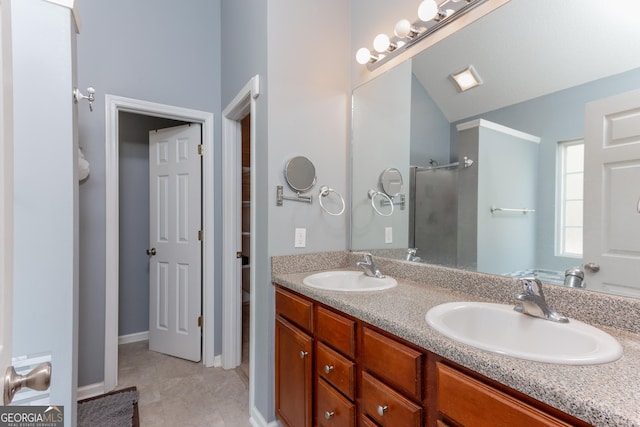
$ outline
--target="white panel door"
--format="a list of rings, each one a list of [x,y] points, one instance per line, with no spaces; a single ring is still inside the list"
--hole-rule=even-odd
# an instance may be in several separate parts
[[[640,297],[640,91],[633,91],[590,103],[586,105],[585,128],[584,259],[586,286],[590,289],[630,296]]]
[[[197,123],[153,131],[149,135],[150,197],[150,295],[149,349],[193,361],[199,361],[201,357],[201,329],[197,321],[201,313],[201,287],[202,257],[201,242],[198,235],[202,225],[201,210],[201,157],[198,152],[198,147],[201,142],[201,126]]]

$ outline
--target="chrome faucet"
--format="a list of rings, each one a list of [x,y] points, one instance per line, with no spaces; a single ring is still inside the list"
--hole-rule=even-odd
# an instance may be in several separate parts
[[[524,289],[524,293],[517,295],[518,304],[513,309],[521,313],[561,323],[568,323],[569,319],[550,308],[546,302],[542,288],[542,283],[537,278],[530,277],[519,279],[522,284]]]
[[[408,248],[406,252],[405,259],[406,261],[410,261],[417,262],[421,261],[420,257],[416,255],[418,249],[416,248]]]
[[[363,260],[356,263],[356,265],[364,270],[365,275],[377,278],[385,278],[385,277],[376,266],[371,253],[366,253]]]

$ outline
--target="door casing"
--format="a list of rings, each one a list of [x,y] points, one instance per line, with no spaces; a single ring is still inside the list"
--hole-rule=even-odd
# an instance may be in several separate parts
[[[242,339],[241,326],[242,321],[241,268],[235,253],[240,250],[240,212],[241,196],[240,185],[241,175],[240,171],[241,151],[241,120],[250,113],[251,165],[253,169],[256,164],[255,148],[257,143],[256,130],[257,115],[256,100],[260,93],[260,75],[255,75],[244,86],[222,112],[222,197],[225,202],[222,207],[223,211],[223,233],[222,274],[223,278],[222,301],[222,360],[224,368],[229,369],[240,365]],[[255,287],[256,280],[254,267],[250,271],[250,349],[249,372],[255,372]],[[256,244],[255,240],[256,206],[252,203],[250,209],[250,265],[254,265]],[[260,414],[255,409],[255,375],[249,375],[249,406],[252,418],[260,418]],[[250,200],[256,201],[256,173],[251,172],[251,191]]]
[[[99,394],[113,390],[117,386],[118,364],[118,314],[119,250],[119,177],[118,118],[119,112],[125,112],[158,117],[187,122],[202,124],[202,142],[204,146],[203,165],[203,224],[204,230],[203,253],[203,292],[202,296],[203,310],[203,348],[202,362],[207,367],[220,365],[220,359],[215,357],[214,342],[215,323],[214,312],[214,264],[205,260],[214,260],[214,155],[214,117],[213,113],[106,94],[105,99],[106,121],[106,255],[105,290],[105,366],[103,386],[91,390],[90,394]]]

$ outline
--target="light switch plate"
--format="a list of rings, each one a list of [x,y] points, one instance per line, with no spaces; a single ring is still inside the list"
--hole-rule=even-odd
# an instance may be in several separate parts
[[[385,243],[392,243],[393,239],[393,236],[392,227],[385,227]]]
[[[296,228],[295,230],[294,247],[299,248],[307,247],[306,246],[306,228]]]

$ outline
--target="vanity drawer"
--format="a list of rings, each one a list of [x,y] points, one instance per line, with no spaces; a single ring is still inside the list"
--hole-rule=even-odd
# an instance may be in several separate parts
[[[518,425],[530,427],[567,426],[571,425],[564,422],[492,387],[438,362],[437,367],[437,409],[441,414],[462,425],[487,426],[513,426]]]
[[[374,373],[391,385],[406,393],[417,401],[421,401],[423,397],[423,379],[424,355],[412,349],[407,346],[365,327],[363,331],[363,345],[362,358],[364,369]]]
[[[313,332],[313,303],[303,298],[280,288],[276,287],[276,314],[281,316],[288,320],[292,323],[308,332]]]
[[[365,415],[361,415],[360,420],[360,426],[363,427],[378,427],[377,424],[372,421]]]
[[[383,427],[410,426],[421,427],[423,417],[422,408],[404,397],[392,389],[365,372],[362,372],[362,407],[363,413]]]
[[[330,348],[318,341],[317,347],[316,360],[316,369],[318,376],[323,378],[329,382],[347,397],[353,401],[355,397],[355,381],[356,377],[355,370],[355,364]]]
[[[316,422],[318,427],[351,427],[355,426],[355,422],[356,410],[355,405],[346,399],[338,392],[323,380],[318,380],[317,391],[317,418]]]
[[[317,331],[318,339],[324,342],[331,347],[345,355],[351,358],[355,358],[356,342],[356,322],[326,309],[318,306],[317,313]]]

